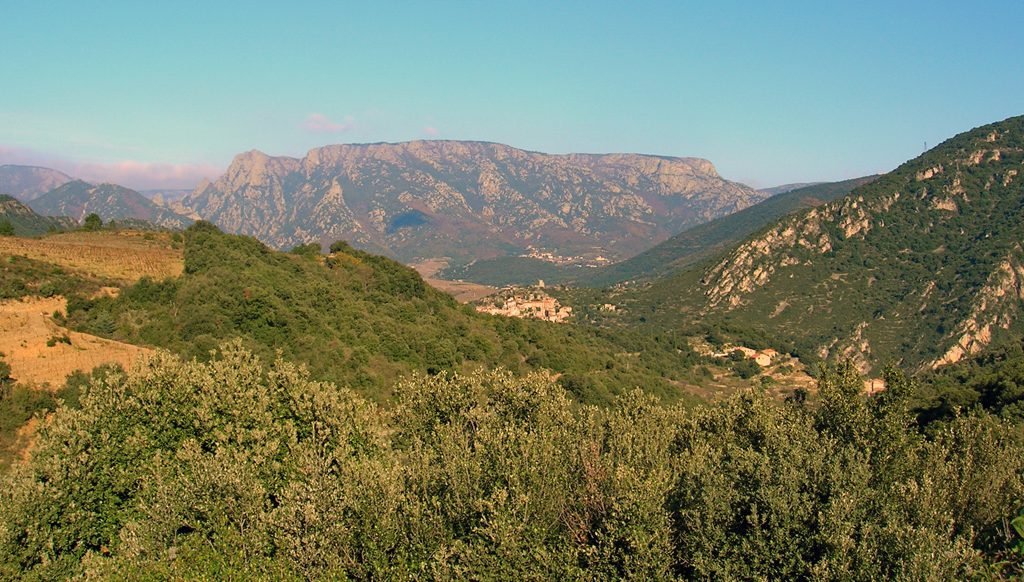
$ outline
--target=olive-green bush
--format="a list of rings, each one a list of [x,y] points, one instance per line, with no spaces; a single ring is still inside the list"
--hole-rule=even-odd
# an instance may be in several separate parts
[[[847,366],[822,377],[820,404],[779,403],[757,389],[696,411],[664,406],[638,390],[605,407],[582,405],[544,375],[520,377],[501,371],[414,377],[396,386],[397,404],[383,409],[348,390],[310,380],[304,369],[280,360],[268,366],[234,342],[208,362],[187,362],[163,353],[135,371],[98,374],[81,393],[77,409],[62,405],[42,428],[29,462],[18,465],[0,484],[0,578],[197,579],[945,579],[1013,573],[1015,534],[1007,523],[1020,511],[1024,457],[1017,428],[989,415],[956,418],[932,438],[918,431],[906,406],[913,386],[894,373],[884,397],[866,398],[859,389],[861,379]]]

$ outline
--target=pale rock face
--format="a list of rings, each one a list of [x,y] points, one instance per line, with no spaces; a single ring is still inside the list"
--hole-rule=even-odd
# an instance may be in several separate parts
[[[798,219],[787,220],[761,237],[744,243],[724,261],[715,267],[703,278],[702,283],[707,286],[706,295],[712,308],[724,302],[732,309],[743,304],[744,297],[769,282],[778,269],[799,264],[799,260],[792,253],[796,248],[805,249],[816,254],[828,253],[833,247],[829,235],[820,231],[822,216],[818,209],[812,209]]]
[[[1008,329],[1018,315],[1020,304],[1024,299],[1024,265],[1013,258],[1013,254],[1020,254],[1022,249],[1018,246],[1010,256],[1000,264],[990,276],[987,283],[978,293],[973,302],[973,306],[970,314],[953,333],[957,341],[941,357],[931,363],[930,367],[934,368],[959,361],[965,357],[975,354],[991,343],[993,329]]]
[[[930,179],[944,171],[942,166],[940,165],[924,170],[916,174],[915,178],[918,182]]]
[[[936,198],[932,200],[931,205],[935,209],[948,211],[954,213],[958,211],[958,206],[952,199],[948,198],[940,199]]]
[[[339,236],[374,251],[382,251],[402,259],[429,256],[483,258],[525,249],[523,240],[571,255],[586,250],[615,258],[640,251],[687,227],[742,209],[765,198],[765,194],[721,178],[710,162],[694,158],[674,158],[625,154],[592,155],[588,154],[548,155],[486,142],[419,141],[395,144],[335,145],[312,149],[304,158],[272,157],[254,150],[237,156],[225,174],[212,183],[203,184],[185,199],[186,205],[227,231],[255,236],[274,246],[285,248],[314,240],[329,244],[328,236]]]

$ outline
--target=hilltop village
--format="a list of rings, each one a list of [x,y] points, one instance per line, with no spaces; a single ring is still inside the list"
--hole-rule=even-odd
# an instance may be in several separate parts
[[[475,309],[479,312],[510,317],[533,318],[559,323],[564,323],[572,314],[572,307],[566,306],[561,306],[558,300],[548,294],[543,290],[545,286],[543,281],[538,281],[537,286],[524,288],[507,288],[492,296],[482,299]]]

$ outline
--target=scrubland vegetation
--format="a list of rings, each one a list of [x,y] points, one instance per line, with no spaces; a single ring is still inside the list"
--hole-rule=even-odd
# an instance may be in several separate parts
[[[224,234],[208,223],[198,223],[184,232],[184,274],[177,278],[145,278],[123,290],[118,297],[69,298],[66,324],[73,329],[136,344],[166,348],[183,356],[204,359],[223,341],[240,337],[246,347],[269,360],[279,351],[288,359],[308,365],[313,378],[352,388],[378,401],[386,400],[395,381],[412,372],[468,371],[482,367],[501,366],[520,374],[532,370],[550,370],[576,397],[587,402],[608,402],[618,394],[638,386],[669,401],[687,397],[677,385],[691,376],[697,358],[680,334],[640,334],[629,330],[604,330],[482,315],[426,285],[415,271],[389,259],[359,251],[344,243],[336,243],[326,257],[302,247],[291,253],[275,252],[253,238]]]
[[[30,458],[7,475],[0,490],[0,576],[35,578],[339,579],[452,578],[663,579],[945,579],[1021,575],[1020,509],[1024,488],[1024,447],[1019,426],[980,410],[920,426],[909,409],[915,386],[894,371],[885,394],[872,398],[862,395],[861,380],[848,366],[824,374],[817,402],[779,402],[754,389],[718,405],[689,410],[661,404],[640,390],[623,394],[608,406],[584,405],[543,376],[518,377],[502,370],[414,377],[397,385],[394,404],[381,407],[347,389],[315,381],[302,369],[279,359],[269,366],[234,341],[204,364],[162,354],[137,372],[108,374],[86,386],[75,405],[64,404],[40,430]]]

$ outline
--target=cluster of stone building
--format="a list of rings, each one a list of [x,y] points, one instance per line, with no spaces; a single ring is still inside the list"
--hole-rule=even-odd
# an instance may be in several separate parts
[[[779,357],[779,353],[775,350],[770,348],[763,350],[757,350],[739,345],[738,347],[730,348],[727,351],[713,354],[716,357],[728,357],[732,352],[739,351],[745,355],[748,359],[753,359],[760,367],[768,367]]]
[[[505,298],[503,302],[476,306],[477,311],[489,314],[523,318],[530,317],[558,323],[562,323],[572,315],[572,308],[567,306],[561,306],[556,299],[543,293],[532,292],[524,295],[513,294]]]
[[[523,257],[537,259],[560,265],[581,265],[594,267],[610,263],[611,260],[601,255],[590,258],[581,255],[577,256],[561,256],[545,250],[529,247],[527,252],[518,256]]]

